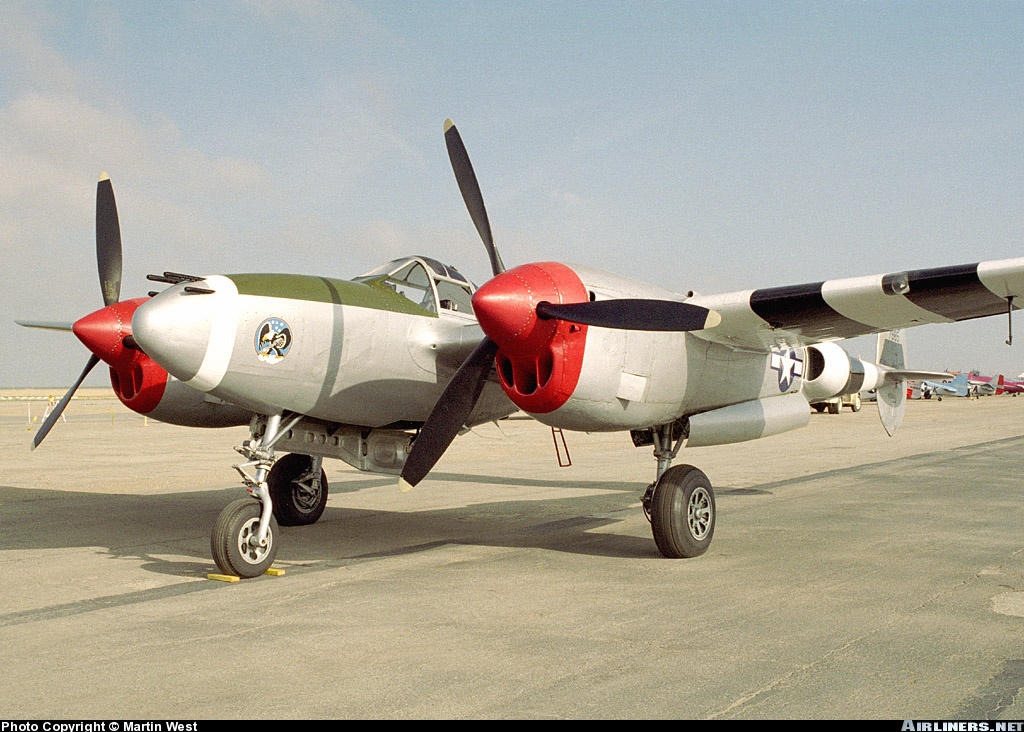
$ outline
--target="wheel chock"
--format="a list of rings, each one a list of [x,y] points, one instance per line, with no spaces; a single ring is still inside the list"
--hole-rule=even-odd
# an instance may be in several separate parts
[[[207,579],[231,583],[235,583],[240,581],[240,577],[233,575],[229,575],[213,573],[207,574]],[[278,577],[286,575],[286,569],[270,567],[264,574],[270,576]]]
[[[240,578],[236,576],[220,574],[211,573],[207,575],[207,579],[220,581],[227,582],[231,583],[240,581]]]

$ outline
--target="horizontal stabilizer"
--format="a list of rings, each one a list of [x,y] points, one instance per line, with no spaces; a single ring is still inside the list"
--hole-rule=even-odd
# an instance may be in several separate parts
[[[924,380],[947,380],[953,378],[952,374],[946,372],[922,371],[903,369],[885,369],[885,377],[887,382],[891,381]]]

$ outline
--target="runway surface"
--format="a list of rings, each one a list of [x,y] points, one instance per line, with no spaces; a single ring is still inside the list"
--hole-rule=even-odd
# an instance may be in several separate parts
[[[656,467],[650,448],[633,448],[627,434],[565,434],[573,465],[559,468],[550,430],[528,420],[508,420],[459,438],[431,476],[406,495],[391,477],[359,473],[338,461],[325,462],[332,495],[322,520],[314,526],[282,529],[277,565],[286,574],[229,584],[210,580],[209,532],[220,509],[245,493],[232,467],[247,430],[193,431],[145,420],[92,390],[75,401],[38,451],[28,450],[46,401],[0,400],[0,567],[0,714],[4,719],[461,718],[1023,719],[1024,709],[1024,550],[1021,462],[1024,457],[1024,399],[1009,396],[911,403],[900,433],[888,439],[871,404],[859,413],[813,414],[807,429],[755,442],[683,451],[677,461],[701,467],[716,487],[719,516],[710,552],[692,561],[660,557],[638,502]]]

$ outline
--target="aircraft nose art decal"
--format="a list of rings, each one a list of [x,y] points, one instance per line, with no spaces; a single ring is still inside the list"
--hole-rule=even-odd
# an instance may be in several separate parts
[[[257,328],[255,338],[255,347],[259,361],[271,364],[281,362],[290,350],[292,341],[291,329],[283,319],[276,317],[270,317],[263,321]]]

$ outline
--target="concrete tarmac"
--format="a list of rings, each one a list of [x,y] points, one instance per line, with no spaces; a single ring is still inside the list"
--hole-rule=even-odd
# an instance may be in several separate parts
[[[627,434],[565,434],[573,466],[559,468],[550,430],[529,420],[507,420],[459,438],[431,476],[406,495],[391,477],[360,473],[338,461],[325,461],[332,494],[324,516],[315,526],[282,529],[277,563],[285,575],[230,583],[213,581],[208,535],[220,509],[245,492],[232,467],[247,429],[193,430],[144,421],[101,390],[84,392],[38,450],[28,450],[46,401],[0,400],[0,568],[0,720],[56,718],[102,720],[435,718],[456,719],[1023,719],[1024,712],[1024,547],[1021,462],[1024,457],[1024,398],[996,397],[911,402],[900,433],[887,438],[871,403],[858,413],[812,414],[808,428],[755,442],[682,451],[678,462],[700,466],[716,487],[719,516],[709,553],[694,560],[666,560],[658,554],[638,500],[656,470],[650,448],[633,448]]]

